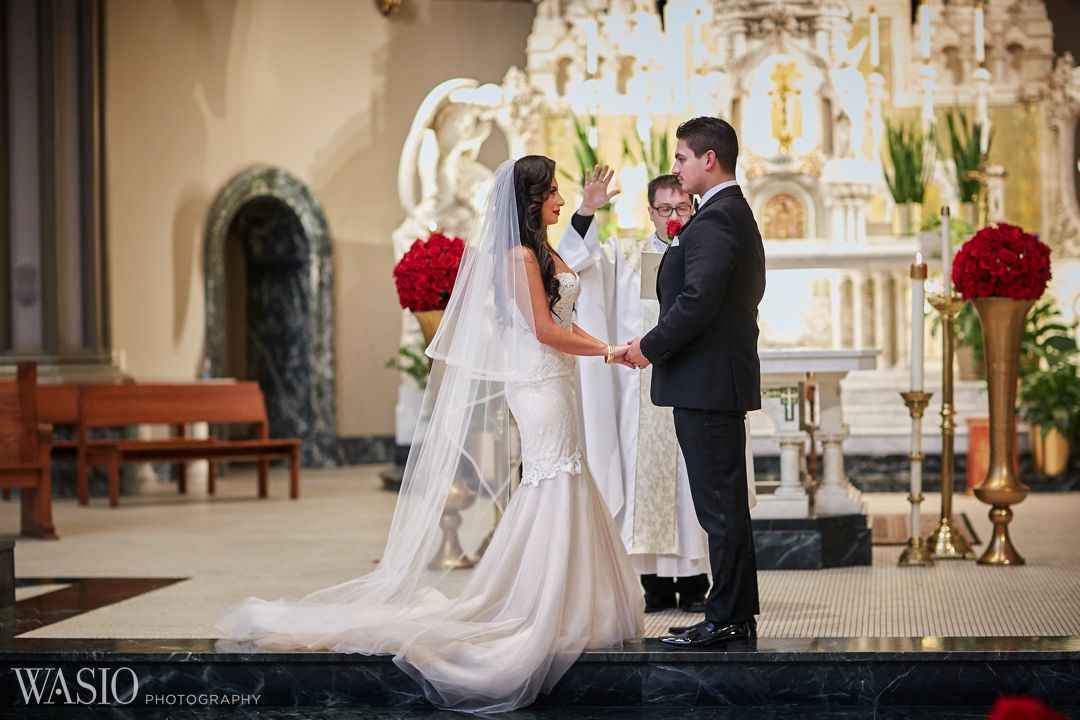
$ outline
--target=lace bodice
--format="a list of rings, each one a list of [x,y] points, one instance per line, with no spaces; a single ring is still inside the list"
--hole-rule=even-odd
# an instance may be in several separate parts
[[[581,282],[578,276],[568,271],[555,274],[560,284],[560,296],[553,309],[552,316],[556,323],[561,327],[569,329],[573,324],[574,309],[581,290]]]
[[[535,360],[529,363],[529,367],[524,368],[523,382],[538,383],[550,378],[574,374],[574,357],[538,342],[539,347],[534,356]],[[574,324],[574,308],[581,290],[580,279],[572,273],[565,272],[555,275],[560,284],[560,296],[551,313],[556,325],[569,330]]]

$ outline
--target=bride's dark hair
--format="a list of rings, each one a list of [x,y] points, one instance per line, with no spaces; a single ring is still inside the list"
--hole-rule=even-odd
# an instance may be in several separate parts
[[[555,162],[548,157],[536,155],[528,155],[517,160],[514,165],[514,183],[520,238],[523,247],[531,249],[537,257],[543,283],[549,303],[549,310],[553,310],[560,297],[560,291],[553,254],[547,240],[547,227],[542,223],[541,208],[550,195],[555,169]]]

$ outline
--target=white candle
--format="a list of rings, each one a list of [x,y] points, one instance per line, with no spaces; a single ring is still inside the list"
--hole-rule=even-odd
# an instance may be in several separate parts
[[[923,60],[929,60],[930,54],[930,33],[929,10],[925,2],[921,2],[918,9],[920,30],[919,34],[920,46],[920,54]]]
[[[876,70],[880,65],[879,28],[879,22],[876,9],[871,5],[870,12],[870,46],[871,64],[872,68]]]
[[[943,206],[941,210],[941,250],[942,264],[944,276],[943,285],[945,295],[949,296],[951,292],[951,275],[952,253],[950,234],[950,210],[948,206]]]
[[[981,2],[977,2],[974,9],[974,32],[975,58],[977,63],[982,64],[985,60],[984,20],[984,10]]]
[[[911,340],[910,385],[912,391],[923,391],[923,365],[924,309],[924,281],[926,274],[926,269],[921,252],[917,252],[915,262],[911,267],[912,290],[911,325]]]

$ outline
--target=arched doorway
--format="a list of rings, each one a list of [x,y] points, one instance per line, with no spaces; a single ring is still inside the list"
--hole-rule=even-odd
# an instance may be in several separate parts
[[[331,248],[325,215],[307,187],[293,175],[277,168],[255,167],[231,179],[215,199],[208,218],[204,252],[206,283],[206,354],[210,376],[258,380],[265,396],[272,436],[301,437],[304,466],[327,466],[338,464],[335,399]]]

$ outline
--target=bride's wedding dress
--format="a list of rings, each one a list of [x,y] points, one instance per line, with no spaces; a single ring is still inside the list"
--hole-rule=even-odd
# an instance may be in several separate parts
[[[550,690],[583,650],[616,646],[642,634],[643,602],[637,576],[585,462],[579,431],[580,419],[576,388],[575,358],[543,345],[530,336],[529,363],[519,381],[505,382],[506,401],[521,433],[522,477],[481,560],[471,574],[460,594],[451,598],[431,589],[423,599],[405,604],[328,604],[306,600],[268,602],[253,598],[232,609],[218,624],[228,638],[253,640],[261,646],[393,654],[395,663],[420,684],[429,700],[440,707],[477,712],[508,710],[530,704],[540,692]],[[561,296],[552,313],[557,324],[570,329],[581,282],[571,273],[559,273]]]

